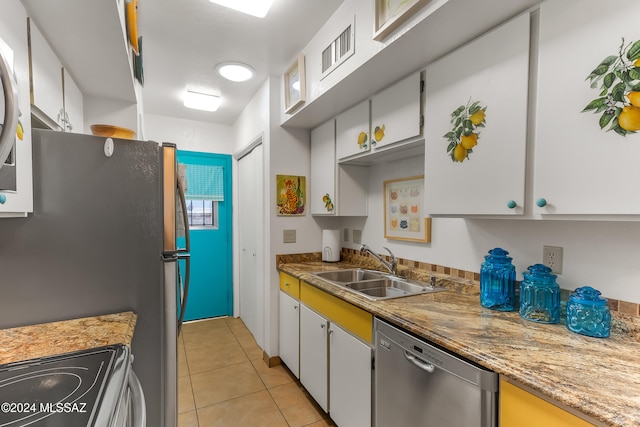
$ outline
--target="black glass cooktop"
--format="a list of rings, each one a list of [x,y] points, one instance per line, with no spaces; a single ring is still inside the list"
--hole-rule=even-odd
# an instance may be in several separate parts
[[[25,426],[42,427],[78,427],[94,426],[108,381],[117,359],[124,350],[122,346],[108,346],[94,349],[0,366],[0,427],[21,427]]]

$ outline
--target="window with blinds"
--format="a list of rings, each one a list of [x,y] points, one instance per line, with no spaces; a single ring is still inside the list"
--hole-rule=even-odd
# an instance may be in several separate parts
[[[184,184],[188,218],[190,227],[218,227],[218,203],[224,201],[224,169],[222,166],[202,164],[179,164],[181,177],[184,173],[185,182]]]

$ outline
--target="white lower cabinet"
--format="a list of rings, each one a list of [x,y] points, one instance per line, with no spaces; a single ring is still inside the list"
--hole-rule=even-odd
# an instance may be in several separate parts
[[[299,341],[300,337],[299,330],[299,303],[300,302],[280,290],[279,329],[279,354],[281,359],[296,377],[300,379],[299,364]]]
[[[300,380],[302,384],[316,401],[323,410],[328,412],[329,408],[328,383],[328,342],[327,338],[328,322],[325,318],[319,315],[304,305],[300,303]]]
[[[372,400],[372,379],[371,365],[372,351],[370,347],[360,340],[301,303],[300,308],[300,381],[323,410],[327,411],[338,427],[360,427],[371,426]]]
[[[371,426],[372,402],[372,380],[371,361],[372,349],[367,345],[335,324],[329,324],[329,395],[330,403],[329,410],[331,417],[338,426],[345,427]]]

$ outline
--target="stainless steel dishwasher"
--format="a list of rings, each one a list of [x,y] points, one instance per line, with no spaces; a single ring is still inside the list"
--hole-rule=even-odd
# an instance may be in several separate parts
[[[375,426],[381,427],[497,427],[497,406],[498,374],[472,364],[421,340],[396,327],[376,318],[375,322],[376,338],[375,389]]]

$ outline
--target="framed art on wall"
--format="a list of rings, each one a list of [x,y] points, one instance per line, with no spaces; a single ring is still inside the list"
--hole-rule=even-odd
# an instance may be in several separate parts
[[[306,215],[306,177],[302,176],[276,175],[277,196],[277,216],[301,216]]]
[[[382,40],[409,18],[430,0],[374,0],[375,4],[374,29],[373,39],[378,41]]]
[[[424,175],[384,181],[384,238],[420,242],[431,242],[431,218],[425,218],[424,201]]]
[[[284,79],[285,113],[289,114],[305,102],[306,91],[305,72],[305,58],[303,54],[300,54],[284,75]]]

